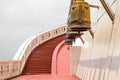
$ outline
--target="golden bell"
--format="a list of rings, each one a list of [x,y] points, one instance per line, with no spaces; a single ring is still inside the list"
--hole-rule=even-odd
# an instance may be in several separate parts
[[[76,2],[71,5],[70,16],[69,23],[68,24],[70,25],[69,28],[74,29],[79,29],[84,31],[85,29],[85,31],[89,29],[91,29],[90,13],[90,8],[88,3],[86,2],[78,2],[79,0],[76,1]]]
[[[84,0],[75,0],[75,2],[84,2]]]
[[[68,39],[74,39],[78,36],[78,32],[74,31],[69,31],[71,32],[67,32],[66,37]]]
[[[65,44],[70,45],[72,45],[72,41],[73,43],[72,39],[65,39]]]

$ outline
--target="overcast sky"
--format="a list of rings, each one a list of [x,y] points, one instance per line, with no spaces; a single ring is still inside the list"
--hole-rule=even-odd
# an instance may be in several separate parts
[[[66,22],[69,9],[70,0],[0,0],[0,59],[11,59],[15,56],[14,55],[25,40],[34,34],[36,34],[51,28],[55,27],[59,25],[65,24]]]

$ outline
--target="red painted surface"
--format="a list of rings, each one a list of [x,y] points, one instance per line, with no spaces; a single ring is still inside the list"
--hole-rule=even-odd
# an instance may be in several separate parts
[[[53,53],[52,62],[52,74],[50,75],[46,74],[36,75],[23,75],[19,77],[12,79],[13,80],[81,80],[75,76],[71,76],[70,73],[70,54],[69,47],[63,43],[65,42],[63,41],[58,45],[57,46],[54,51]]]
[[[52,72],[53,76],[55,74],[67,75],[70,75],[70,52],[68,46],[64,44],[64,41],[62,41],[55,49],[53,54],[52,61]]]
[[[53,52],[56,47],[60,42],[64,40],[64,35],[60,35],[62,36],[58,36],[52,39],[51,39],[48,41],[40,45],[33,50],[29,56],[29,57],[26,63],[23,71],[22,74],[32,74],[30,75],[35,74],[48,74],[46,73],[50,74],[51,72],[52,58]]]
[[[52,60],[52,71],[51,69],[52,73],[51,75],[49,74],[50,75],[46,74],[42,74],[38,75],[40,74],[32,75],[22,75],[19,77],[12,79],[13,80],[81,80],[75,76],[71,76],[70,73],[70,51],[68,46],[64,44],[64,41],[60,42],[62,43],[59,42],[60,44],[57,43],[57,47],[55,49],[54,47],[54,52],[51,54],[53,54],[52,58],[51,62]],[[50,47],[49,50],[46,46],[46,49],[41,48],[43,49],[42,51],[46,50],[47,51],[52,49]],[[34,53],[35,54],[35,51],[37,48],[33,51]],[[42,58],[41,62],[42,60],[46,60]],[[37,51],[36,51],[37,54],[39,52]],[[63,36],[61,37],[63,38]],[[65,39],[61,39],[63,40]],[[27,67],[29,67],[28,65]],[[53,47],[53,44],[52,45]]]
[[[58,54],[57,59],[57,74],[66,75],[70,75],[70,52],[67,45],[62,45],[62,46]]]
[[[71,75],[67,76],[63,75],[65,76],[61,75],[53,75],[55,76],[51,75],[23,75],[21,76],[10,80],[81,80],[79,79],[75,76],[69,76]]]

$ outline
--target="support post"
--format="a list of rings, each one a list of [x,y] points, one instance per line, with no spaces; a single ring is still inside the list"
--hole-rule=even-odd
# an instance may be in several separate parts
[[[114,19],[115,14],[114,13],[111,9],[109,5],[107,4],[105,0],[100,0],[100,1],[105,9],[111,20],[113,21]]]

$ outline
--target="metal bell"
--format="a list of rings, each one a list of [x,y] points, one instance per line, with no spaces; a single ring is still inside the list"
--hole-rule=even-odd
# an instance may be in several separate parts
[[[75,0],[75,2],[78,2],[83,1],[85,0]]]
[[[72,45],[73,40],[71,39],[65,39],[65,44],[70,45]]]
[[[83,31],[85,31],[89,29],[91,29],[90,15],[90,8],[88,3],[86,2],[76,2],[71,5],[70,15],[70,19],[68,25],[69,23],[69,28],[74,29],[79,29]]]
[[[86,2],[83,1],[85,0],[74,0],[73,4],[72,2],[71,5],[70,11],[68,16],[68,20],[67,25],[68,23],[67,32],[65,38],[65,44],[72,45],[72,44],[78,36],[79,38],[80,36],[80,38],[84,44],[84,40],[83,42],[81,35],[82,36],[84,31],[89,31],[91,28],[90,13],[90,8],[88,3]]]

